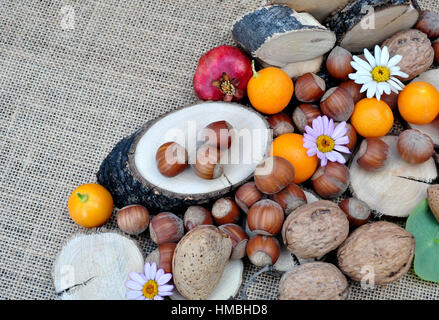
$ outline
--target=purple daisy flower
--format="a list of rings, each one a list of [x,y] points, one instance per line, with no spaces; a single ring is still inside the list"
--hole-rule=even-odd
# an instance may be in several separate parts
[[[125,281],[125,285],[128,289],[132,289],[126,292],[126,298],[132,300],[163,300],[163,297],[172,295],[174,286],[167,284],[172,278],[172,273],[165,273],[163,269],[157,269],[156,263],[152,263],[152,265],[147,262],[144,268],[144,274],[133,272],[129,273],[130,280]]]
[[[303,145],[307,150],[307,155],[311,157],[317,155],[321,162],[321,166],[326,166],[328,161],[344,164],[346,160],[340,152],[349,154],[350,152],[346,146],[349,142],[349,138],[345,135],[349,132],[346,126],[346,122],[342,122],[334,129],[334,122],[326,116],[320,116],[312,121],[312,128],[308,126],[304,127],[306,132],[303,139],[304,143]]]

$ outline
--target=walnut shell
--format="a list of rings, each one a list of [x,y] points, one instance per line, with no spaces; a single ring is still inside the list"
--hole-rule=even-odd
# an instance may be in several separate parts
[[[349,285],[347,279],[337,267],[330,263],[318,262],[312,262],[294,267],[291,271],[284,273],[280,280],[279,291],[280,295],[278,299],[283,300],[347,300],[349,293]]]
[[[339,267],[350,279],[357,281],[361,281],[367,273],[374,274],[374,283],[377,285],[384,285],[396,281],[406,274],[410,268],[414,256],[415,242],[414,238],[409,232],[395,224],[383,221],[363,225],[354,231],[339,248],[337,254]],[[369,271],[365,273],[365,268]]]
[[[286,219],[283,226],[282,233],[283,242],[287,246],[288,250],[300,258],[315,258],[320,257],[335,249],[347,238],[349,231],[349,223],[346,215],[335,203],[325,200],[321,200],[316,202],[302,206],[291,213]]]
[[[391,57],[395,55],[400,55],[403,57],[401,61],[398,65],[401,69],[401,71],[406,73],[410,76],[407,78],[399,78],[403,81],[407,81],[413,79],[428,69],[433,64],[434,58],[434,51],[431,43],[426,34],[418,30],[412,29],[411,30],[401,31],[385,41],[382,46],[387,46]]]
[[[175,249],[172,263],[173,277],[176,288],[184,297],[193,300],[200,300],[205,299],[210,295],[217,285],[221,278],[225,267],[228,262],[232,252],[232,240],[224,233],[220,231],[217,227],[210,225],[202,225],[193,229],[182,238]]]

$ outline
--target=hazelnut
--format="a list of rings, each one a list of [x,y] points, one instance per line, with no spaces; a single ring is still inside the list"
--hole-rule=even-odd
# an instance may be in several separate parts
[[[249,208],[255,203],[260,200],[262,199],[263,195],[257,188],[254,182],[249,182],[239,187],[235,194],[235,201],[238,206],[246,213],[248,213]]]
[[[267,199],[263,199],[254,204],[250,209],[248,213],[247,221],[250,231],[255,232],[256,234],[273,236],[278,234],[281,230],[284,219],[284,212],[281,206],[277,203],[271,200]]]
[[[358,153],[358,157],[357,162],[359,166],[365,170],[370,171],[375,171],[380,169],[384,167],[388,156],[389,147],[384,141],[379,138],[366,138],[361,144]]]
[[[434,216],[439,223],[439,184],[434,184],[436,185],[430,185],[427,189],[427,193],[428,203],[431,210]]]
[[[301,104],[294,110],[292,118],[295,125],[297,129],[301,132],[305,132],[305,127],[308,126],[312,126],[312,121],[322,114],[318,106],[317,105],[307,104]]]
[[[280,246],[278,241],[276,238],[268,236],[257,235],[257,236],[251,238],[247,245],[247,255],[251,263],[256,266],[262,267],[268,265],[274,265],[278,259],[280,254]]]
[[[295,172],[293,165],[287,160],[281,157],[276,156],[270,157],[261,162],[256,168],[254,174],[254,180],[257,187],[262,193],[269,194],[273,194],[278,192],[285,188],[287,185],[293,181]]]
[[[201,206],[189,206],[184,215],[184,219],[183,219],[186,230],[189,231],[194,228],[200,225],[211,225],[213,224],[213,220],[210,212],[205,208]]]
[[[232,250],[231,259],[242,259],[246,253],[246,249],[248,241],[248,237],[244,230],[239,226],[235,224],[225,224],[217,227],[222,231],[229,236],[232,241]]]
[[[406,130],[401,133],[398,138],[397,148],[400,155],[405,161],[411,164],[420,164],[425,162],[431,158],[434,152],[434,144],[431,138],[427,135],[415,129],[409,129],[411,130]]]
[[[335,162],[330,162],[325,166],[319,168],[312,177],[311,181],[315,191],[322,197],[331,199],[336,198],[344,193],[347,189],[349,185],[350,178],[349,169],[345,165]]]
[[[288,215],[297,208],[307,203],[306,195],[300,187],[294,183],[290,183],[287,187],[278,193],[271,196],[272,201],[273,200],[281,206],[285,213],[285,215]]]
[[[221,198],[216,201],[213,205],[212,210],[212,215],[216,223],[220,225],[231,223],[235,223],[239,220],[240,216],[240,212],[239,208],[235,202],[231,198],[227,197],[225,198]]]
[[[438,39],[433,42],[433,47],[435,54],[435,60],[436,64],[439,64],[439,39]]]
[[[211,146],[215,147],[219,149],[226,149],[230,148],[232,142],[232,138],[231,131],[234,128],[226,121],[217,121],[210,124],[205,128],[203,129],[201,133],[204,138],[204,143]]]
[[[159,245],[159,247],[150,253],[147,257],[145,261],[151,263],[155,262],[157,266],[158,270],[160,268],[164,269],[165,273],[172,273],[172,261],[175,249],[177,245],[176,243],[166,243]]]
[[[285,114],[283,113],[279,113],[269,117],[267,121],[269,122],[270,127],[273,131],[273,137],[275,138],[281,135],[294,132],[294,127],[292,119]]]
[[[184,236],[184,231],[183,220],[174,214],[169,212],[162,212],[152,218],[150,226],[150,234],[151,240],[155,243],[159,245],[166,243],[172,243],[177,242]]]
[[[320,104],[321,112],[336,121],[347,121],[351,116],[353,112],[354,108],[354,101],[350,93],[346,90],[340,87],[335,87],[328,90],[322,98]]]
[[[364,202],[358,199],[354,198],[348,198],[343,200],[339,205],[341,209],[345,212],[351,225],[357,227],[366,224],[369,220],[371,212],[369,206]]]
[[[159,147],[156,153],[156,162],[159,172],[163,175],[167,177],[174,177],[184,171],[188,165],[188,153],[184,147],[175,142],[167,142]]]
[[[358,84],[353,80],[347,80],[339,85],[339,87],[345,89],[351,96],[353,98],[354,104],[366,97],[366,92],[361,93],[360,90],[361,92],[362,85]]]
[[[385,93],[381,96],[381,100],[385,102],[392,110],[395,110],[397,108],[398,104],[398,97],[399,95],[392,91],[390,95],[386,95]]]
[[[348,79],[348,74],[355,72],[355,71],[351,65],[353,59],[351,53],[345,49],[339,46],[337,46],[332,50],[327,59],[326,66],[329,74],[333,77],[339,80],[343,81]]]
[[[196,162],[193,166],[194,171],[197,176],[203,179],[210,180],[219,178],[223,173],[223,167],[220,163],[221,153],[217,148],[205,144],[200,147],[197,151],[196,158]]]
[[[352,125],[348,123],[346,123],[346,126],[348,129],[347,135],[349,139],[349,143],[345,146],[352,152],[353,152],[356,146],[358,137],[356,131]]]
[[[117,223],[119,228],[123,231],[131,235],[137,235],[143,232],[148,228],[150,217],[148,210],[144,207],[140,205],[129,205],[119,210],[117,214]]]
[[[295,91],[296,97],[299,101],[307,103],[312,102],[318,101],[324,94],[326,90],[326,84],[324,80],[320,77],[315,74],[311,73],[306,73],[297,79],[295,86]]]
[[[438,38],[439,36],[439,14],[436,13],[431,11],[423,11],[415,27],[417,29],[426,34],[429,38],[434,39]]]

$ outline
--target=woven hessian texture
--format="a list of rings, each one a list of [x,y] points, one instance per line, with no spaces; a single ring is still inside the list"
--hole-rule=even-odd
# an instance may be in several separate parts
[[[265,1],[176,0],[172,1],[119,0],[31,1],[1,0],[0,5],[0,228],[0,299],[56,299],[51,277],[52,264],[63,243],[74,233],[84,231],[70,220],[67,209],[67,200],[74,187],[84,183],[95,181],[95,174],[106,155],[120,139],[132,133],[145,122],[163,113],[197,101],[192,89],[192,78],[199,56],[210,48],[222,44],[233,44],[229,29],[236,17],[265,3]],[[438,285],[420,281],[411,270],[403,279],[386,287],[367,291],[361,290],[357,284],[352,284],[351,299],[439,299]],[[273,273],[261,276],[247,291],[249,299],[276,299],[280,274]],[[155,248],[147,234],[135,237],[146,254]],[[436,0],[420,2],[424,8],[439,10],[439,5]],[[258,269],[246,264],[245,280]],[[117,229],[114,214],[105,229]]]

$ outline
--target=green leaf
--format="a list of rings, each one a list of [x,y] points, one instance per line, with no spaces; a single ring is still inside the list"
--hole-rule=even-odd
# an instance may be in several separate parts
[[[439,224],[435,218],[429,207],[427,199],[422,202],[413,210],[408,219],[406,225],[406,230],[412,234],[415,238],[415,250],[414,269],[416,274],[423,280],[435,282],[439,282]]]

